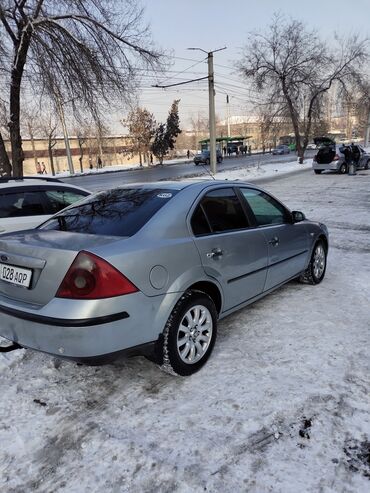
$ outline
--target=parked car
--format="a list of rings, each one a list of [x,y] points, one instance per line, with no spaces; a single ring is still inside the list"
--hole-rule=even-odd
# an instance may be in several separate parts
[[[209,165],[210,163],[210,152],[209,150],[205,150],[200,153],[195,155],[194,160],[195,165],[204,164]],[[217,163],[221,163],[223,159],[221,151],[217,149],[216,152],[216,157]]]
[[[257,300],[292,279],[299,279],[316,285],[324,279],[328,249],[328,230],[323,224],[306,220],[303,212],[291,211],[270,194],[251,184],[236,182],[207,180],[194,182],[163,182],[125,186],[95,194],[55,215],[35,230],[6,235],[0,238],[0,335],[26,348],[31,348],[64,358],[89,363],[103,362],[123,354],[145,354],[171,373],[190,375],[202,367],[211,354],[216,339],[217,321]]]
[[[10,178],[0,178],[0,233],[3,234],[9,232],[33,228],[39,225],[54,214],[84,197],[88,196],[90,192],[82,188],[64,183],[57,179],[49,178],[33,177],[31,178],[16,179]]]
[[[280,145],[278,146],[272,150],[272,154],[275,155],[291,154],[290,153],[291,151],[288,145]]]
[[[318,144],[319,149],[313,160],[312,168],[316,174],[321,174],[322,172],[331,170],[343,174],[348,173],[348,165],[346,162],[344,152],[346,146],[342,144],[337,144],[332,139],[326,138],[316,138],[314,142]],[[351,148],[355,165],[357,169],[370,169],[370,156],[360,144],[351,144]]]

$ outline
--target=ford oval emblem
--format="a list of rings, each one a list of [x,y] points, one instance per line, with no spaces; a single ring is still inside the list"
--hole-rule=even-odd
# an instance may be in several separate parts
[[[1,257],[0,257],[2,261],[8,261],[8,257],[5,255],[1,255]]]

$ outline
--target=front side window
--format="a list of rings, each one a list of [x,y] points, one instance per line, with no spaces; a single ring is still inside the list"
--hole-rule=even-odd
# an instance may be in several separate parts
[[[247,219],[239,199],[232,188],[227,188],[223,189],[218,189],[207,193],[202,199],[192,218],[191,222],[194,234],[196,235],[222,232],[243,229],[249,227]]]
[[[86,193],[66,189],[66,190],[61,189],[59,190],[48,190],[44,192],[46,197],[47,206],[50,214],[54,214],[60,211],[66,207],[80,200],[86,196]]]
[[[49,230],[57,230],[90,234],[113,236],[131,236],[138,232],[177,192],[177,190],[155,189],[121,189],[117,188],[95,194],[87,198],[81,203],[62,211],[41,226],[40,229]]]
[[[242,188],[241,191],[252,211],[255,217],[258,226],[281,224],[287,222],[287,211],[282,205],[270,196],[263,192],[258,190]]]

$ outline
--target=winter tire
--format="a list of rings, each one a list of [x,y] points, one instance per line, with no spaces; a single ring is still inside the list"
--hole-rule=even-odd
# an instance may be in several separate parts
[[[322,170],[314,170],[315,174],[321,174],[322,172]]]
[[[348,172],[348,168],[346,163],[345,163],[341,164],[341,165],[339,169],[339,173],[342,174],[346,174]]]
[[[365,166],[365,170],[369,170],[370,168],[370,160],[368,160]]]
[[[187,291],[180,299],[175,306],[166,324],[163,334],[163,363],[161,368],[168,373],[183,376],[187,376],[192,374],[199,370],[207,361],[213,349],[215,343],[217,332],[217,312],[214,304],[211,298],[203,292],[197,291]]]
[[[210,164],[210,160],[208,158],[205,160],[205,164],[208,165]]]
[[[323,279],[325,275],[326,270],[327,258],[327,250],[325,245],[323,241],[319,240],[315,245],[308,268],[306,270],[303,275],[299,278],[300,282],[308,283],[314,285],[319,284]]]

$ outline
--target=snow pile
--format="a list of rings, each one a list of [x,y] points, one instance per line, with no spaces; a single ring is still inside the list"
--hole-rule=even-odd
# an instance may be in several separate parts
[[[258,163],[252,166],[242,168],[233,170],[227,170],[216,173],[215,178],[222,180],[226,179],[229,180],[236,180],[249,181],[258,178],[268,178],[287,173],[289,173],[312,168],[312,159],[307,159],[304,164],[298,164],[296,159],[291,161],[286,162],[262,164]]]
[[[16,350],[18,351],[14,351],[6,353],[0,353],[0,376],[3,371],[16,364],[25,356],[26,351],[24,350]],[[0,346],[7,346],[11,343],[5,339],[1,337],[0,338]]]

